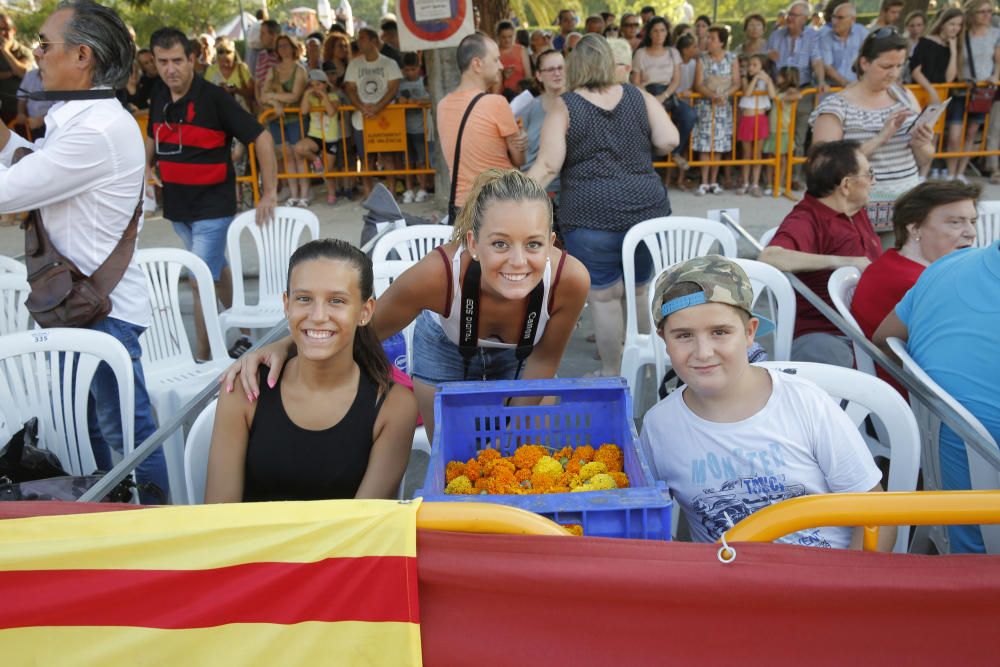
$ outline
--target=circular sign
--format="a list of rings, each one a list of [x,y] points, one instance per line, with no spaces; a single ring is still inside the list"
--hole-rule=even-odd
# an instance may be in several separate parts
[[[429,0],[403,0],[398,6],[401,20],[408,30],[417,38],[428,41],[443,41],[457,33],[463,25],[466,16],[467,0],[437,0],[441,2],[449,2],[451,18],[426,21],[416,21],[414,3],[427,3]]]

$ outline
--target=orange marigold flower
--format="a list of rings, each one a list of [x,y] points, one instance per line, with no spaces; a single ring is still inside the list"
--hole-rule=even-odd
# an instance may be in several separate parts
[[[617,488],[627,488],[630,486],[629,481],[627,475],[623,472],[618,471],[614,471],[610,473],[616,484]]]
[[[480,464],[476,459],[472,458],[467,461],[465,465],[465,476],[468,477],[471,483],[475,484],[478,479],[482,476],[482,470]]]
[[[518,484],[514,472],[506,467],[500,466],[494,466],[487,478],[496,482],[498,485],[511,486]]]
[[[572,446],[566,446],[551,456],[557,460],[561,460],[564,459],[568,460],[572,458],[573,450]]]
[[[515,476],[516,481],[520,483],[530,480],[533,472],[529,469],[520,469],[516,471]]]
[[[578,473],[568,471],[560,475],[556,481],[556,485],[562,486],[569,487],[570,482],[574,476],[578,476]]]
[[[585,462],[592,462],[595,451],[593,447],[588,445],[584,445],[576,448],[573,453],[573,459],[582,460]]]
[[[497,471],[502,470],[508,471],[513,475],[516,470],[515,466],[509,459],[503,458],[499,458],[483,464],[483,473],[488,476],[494,475]]]
[[[546,455],[546,451],[541,445],[524,445],[516,449],[514,454],[510,459],[518,469],[531,469],[542,457]]]
[[[474,483],[474,488],[476,493],[482,493],[486,492],[490,481],[489,478],[483,477],[479,477]]]
[[[619,472],[623,470],[623,453],[616,445],[606,444],[601,446],[599,450],[594,454],[593,461],[604,463],[608,470],[612,472]]]
[[[477,456],[477,460],[484,466],[489,462],[501,458],[500,454],[497,450],[490,448],[485,448],[487,449],[480,450]]]
[[[455,478],[465,474],[465,464],[459,461],[451,461],[446,466],[446,482],[450,483]]]
[[[548,491],[548,493],[567,493],[571,491],[570,486],[561,485],[557,485],[552,487]]]
[[[562,527],[568,531],[571,535],[576,536],[583,536],[583,529],[582,525],[576,524],[562,524]]]
[[[543,493],[548,491],[551,487],[555,485],[556,479],[549,475],[544,473],[533,473],[531,476],[531,484],[533,490]]]
[[[578,458],[574,458],[568,462],[565,466],[565,471],[572,475],[578,475],[583,466],[583,462]]]

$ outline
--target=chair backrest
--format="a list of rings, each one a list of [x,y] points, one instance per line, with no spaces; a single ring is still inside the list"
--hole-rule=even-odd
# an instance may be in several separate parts
[[[219,322],[214,283],[209,268],[202,259],[190,252],[174,248],[142,248],[136,254],[136,261],[145,276],[152,314],[152,322],[140,338],[143,355],[142,360],[143,368],[150,372],[166,367],[193,363],[193,355],[182,316],[179,282],[182,272],[187,271],[198,287],[199,303],[194,307],[200,307],[203,315],[213,361],[228,357]]]
[[[759,242],[762,247],[767,247],[773,238],[777,231],[779,227],[776,226],[769,229],[764,232],[759,238]]]
[[[12,272],[0,273],[0,335],[5,335],[11,333],[28,330],[30,323],[30,314],[25,306],[25,302],[30,292],[30,287],[24,277]]]
[[[984,247],[988,246],[1000,238],[1000,201],[979,201],[978,206],[977,232],[976,247]]]
[[[910,403],[917,420],[921,435],[922,463],[924,490],[942,490],[939,443],[941,419],[922,402],[911,393]],[[978,419],[931,378],[909,354],[905,342],[892,336],[886,341],[905,367],[926,386],[928,390],[956,411],[983,438],[997,446],[996,441]],[[1000,489],[1000,472],[982,458],[975,450],[967,447],[972,488],[982,490]],[[981,528],[988,553],[1000,553],[1000,526],[984,524]],[[940,536],[946,541],[947,535],[945,530]]]
[[[233,308],[247,306],[244,285],[244,263],[240,242],[243,233],[249,233],[256,247],[259,273],[257,306],[281,307],[282,295],[286,287],[288,266],[292,254],[301,245],[319,237],[319,222],[317,216],[309,210],[295,207],[276,207],[274,214],[274,219],[262,226],[256,225],[255,210],[246,211],[237,216],[230,225],[227,234],[227,246],[233,281]],[[302,239],[303,231],[307,232],[307,239]]]
[[[655,276],[665,268],[692,258],[714,253],[730,257],[737,257],[737,242],[731,231],[722,223],[702,218],[692,217],[670,216],[646,220],[632,227],[626,234],[622,244],[623,275],[626,305],[626,320],[625,343],[627,347],[638,335],[637,307],[635,295],[636,281],[634,259],[635,252],[641,243],[645,244],[652,256]]]
[[[26,266],[22,263],[10,257],[4,255],[0,255],[0,275],[7,273],[13,273],[26,278],[27,272]]]
[[[388,232],[377,241],[372,252],[372,258],[373,262],[396,260],[412,262],[418,261],[437,247],[449,242],[454,231],[454,227],[447,225],[413,225]],[[394,251],[398,257],[390,257]]]
[[[200,413],[189,430],[186,441],[184,455],[184,471],[187,494],[189,504],[204,504],[204,498],[208,459],[217,405],[217,400],[213,400]]]
[[[88,403],[92,378],[100,362],[107,363],[117,379],[123,436],[124,453],[128,454],[134,448],[134,378],[130,355],[118,340],[107,334],[87,329],[54,328],[8,334],[0,338],[0,412],[5,430],[12,434],[33,416],[39,419],[39,445],[55,453],[67,471],[75,475],[92,474],[96,468],[88,430]]]
[[[779,362],[764,362],[758,365],[791,373],[807,379],[818,385],[840,404],[856,426],[863,429],[866,416],[872,415],[885,424],[889,441],[887,444],[891,454],[887,491],[915,491],[920,462],[920,435],[915,417],[909,406],[896,390],[877,377],[854,370],[831,365],[805,362]],[[901,526],[898,531],[894,551],[907,552],[909,526]]]
[[[861,273],[856,267],[841,267],[833,272],[828,280],[828,291],[832,302],[838,312],[857,333],[864,335],[851,310],[851,304]],[[876,375],[875,364],[871,357],[857,344],[852,343],[857,369],[871,375]]]
[[[794,291],[789,281],[781,271],[765,263],[754,260],[735,258],[732,260],[739,264],[747,274],[753,286],[754,295],[753,308],[757,308],[762,296],[766,295],[770,304],[770,317],[776,326],[773,335],[773,353],[769,355],[771,360],[780,361],[789,360],[796,313],[796,301]],[[664,341],[654,333],[651,337],[656,364],[656,383],[662,379],[668,363]],[[647,307],[652,308],[652,294],[650,293]],[[654,280],[659,278],[659,273]]]

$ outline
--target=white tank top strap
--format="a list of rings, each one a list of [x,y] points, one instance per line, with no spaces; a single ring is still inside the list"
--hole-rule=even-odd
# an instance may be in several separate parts
[[[451,267],[451,279],[452,291],[448,318],[434,312],[440,326],[450,341],[457,345],[459,344],[459,319],[461,311],[461,255],[465,251],[464,246],[460,245],[452,260]],[[542,280],[544,289],[543,296],[543,302],[544,306],[540,315],[535,342],[540,340],[544,332],[549,316],[550,292],[552,285],[552,276],[551,261],[547,258]],[[506,343],[500,341],[480,338],[478,342],[478,347],[501,349],[516,349],[516,344]]]

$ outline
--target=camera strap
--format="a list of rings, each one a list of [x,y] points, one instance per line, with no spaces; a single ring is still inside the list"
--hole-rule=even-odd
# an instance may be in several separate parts
[[[473,259],[467,268],[461,291],[461,315],[459,333],[459,350],[463,359],[464,369],[463,376],[467,379],[470,362],[478,351],[478,334],[481,270],[481,264]],[[515,356],[518,362],[515,379],[519,376],[524,362],[532,352],[542,308],[544,304],[544,281],[540,281],[528,296],[528,306],[515,351]]]

